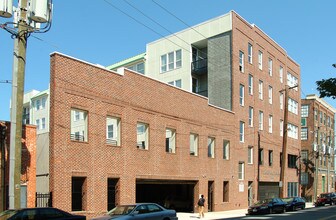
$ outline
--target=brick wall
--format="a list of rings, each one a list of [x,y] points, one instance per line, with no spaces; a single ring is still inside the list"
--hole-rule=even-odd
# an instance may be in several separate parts
[[[22,133],[22,154],[21,167],[22,165],[21,174],[21,184],[27,186],[27,207],[35,207],[36,178],[36,126],[32,125],[24,125]],[[10,146],[10,122],[0,122],[1,126],[5,127],[6,132],[5,141],[5,147],[6,147],[5,151],[6,165],[5,184],[8,188],[9,180],[9,156],[10,150],[9,152]],[[7,197],[4,203],[8,204],[8,197]],[[8,192],[5,193],[8,195]]]
[[[51,107],[50,122],[51,126],[50,147],[51,156],[50,161],[50,184],[54,196],[53,205],[71,212],[71,176],[81,176],[86,178],[87,189],[86,196],[87,200],[83,212],[88,216],[93,216],[107,210],[107,178],[120,178],[120,204],[135,202],[136,179],[173,180],[191,180],[197,182],[195,193],[195,199],[200,192],[207,197],[208,181],[215,181],[215,194],[214,210],[241,208],[247,206],[246,191],[238,193],[238,156],[236,158],[237,126],[234,122],[234,113],[208,105],[207,99],[146,77],[142,75],[125,70],[124,75],[120,75],[63,55],[55,53],[51,57],[51,72],[50,99]],[[88,142],[83,142],[70,141],[70,112],[72,108],[88,111]],[[106,116],[115,116],[121,118],[121,147],[116,147],[105,144],[106,134]],[[141,150],[136,148],[136,127],[138,121],[149,125],[149,150]],[[165,152],[165,129],[168,127],[176,130],[176,153],[170,154]],[[197,157],[189,155],[189,133],[195,133],[199,135],[199,152]],[[208,137],[215,137],[215,158],[209,158],[207,152],[207,143]],[[230,202],[223,203],[223,181],[230,181]],[[223,160],[223,140],[229,140],[231,144],[230,152],[231,156],[230,160]]]

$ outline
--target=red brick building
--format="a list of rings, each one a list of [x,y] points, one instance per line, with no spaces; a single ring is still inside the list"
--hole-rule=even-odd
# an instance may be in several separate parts
[[[21,198],[21,202],[23,206],[30,207],[35,207],[36,180],[36,126],[32,125],[24,125],[22,133],[22,157],[21,164],[22,168],[21,173]],[[2,209],[8,209],[8,196],[9,174],[10,131],[10,122],[0,121],[0,129],[1,133],[0,138],[0,144],[1,150],[0,154],[1,164],[3,168],[0,173],[1,186],[0,191],[1,198],[0,198]]]
[[[250,24],[232,10],[227,14],[182,31],[175,34],[184,41],[176,41],[176,36],[172,35],[147,44],[146,56],[133,58],[129,64],[141,70],[143,74],[121,68],[125,63],[111,71],[56,53],[51,56],[50,115],[50,188],[54,195],[53,205],[65,210],[82,212],[88,216],[95,216],[119,204],[138,202],[156,202],[179,211],[193,211],[200,194],[205,194],[207,210],[215,211],[244,208],[257,199],[279,196],[280,184],[284,190],[284,196],[296,196],[300,194],[298,160],[301,151],[300,138],[300,66],[288,56],[286,51],[255,25]],[[280,181],[280,164],[284,164],[285,172],[284,179]],[[284,142],[286,146],[285,162],[281,161]],[[203,35],[194,33],[196,27]],[[288,118],[284,117],[288,110]]]
[[[302,147],[301,156],[301,174],[302,196],[306,197],[310,201],[315,201],[316,197],[321,193],[330,192],[335,192],[335,116],[336,110],[324,100],[315,95],[309,95],[302,99],[301,100],[301,143]]]

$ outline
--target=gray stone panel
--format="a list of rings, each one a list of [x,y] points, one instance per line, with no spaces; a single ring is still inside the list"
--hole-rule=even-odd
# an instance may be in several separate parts
[[[231,32],[228,32],[209,39],[208,44],[208,91],[209,103],[214,105],[225,109],[232,110],[232,88],[231,59]]]

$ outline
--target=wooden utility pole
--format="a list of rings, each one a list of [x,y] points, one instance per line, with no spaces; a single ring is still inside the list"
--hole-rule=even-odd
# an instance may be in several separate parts
[[[21,171],[22,131],[23,104],[24,86],[25,67],[26,61],[26,50],[28,34],[28,26],[26,21],[27,7],[27,0],[20,0],[19,7],[20,14],[18,22],[18,31],[15,36],[14,43],[13,78],[12,87],[11,110],[11,121],[10,154],[10,167],[9,200],[9,209],[16,209],[21,207]]]
[[[261,150],[260,141],[260,131],[258,131],[258,158],[257,165],[258,163],[257,168],[258,169],[257,176],[257,199],[259,202],[260,198],[260,159],[261,161],[260,154],[260,148]]]
[[[284,111],[284,115],[283,134],[282,153],[282,159],[280,177],[279,194],[280,198],[284,198],[285,194],[285,171],[287,163],[287,147],[288,127],[288,101],[289,97],[288,95],[289,89],[292,89],[297,87],[297,85],[290,87],[287,85],[286,85],[284,90],[279,91],[281,92],[284,91],[285,100]]]

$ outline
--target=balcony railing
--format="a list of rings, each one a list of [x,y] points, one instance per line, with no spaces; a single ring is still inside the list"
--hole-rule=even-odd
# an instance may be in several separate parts
[[[71,135],[71,140],[77,141],[81,141],[84,142],[84,135],[72,134]]]
[[[202,75],[206,73],[207,73],[207,69],[208,65],[207,58],[203,58],[205,59],[202,59],[192,62],[191,65],[192,72],[193,74]]]

